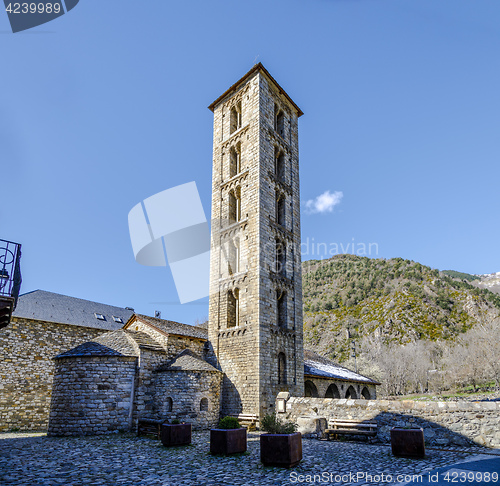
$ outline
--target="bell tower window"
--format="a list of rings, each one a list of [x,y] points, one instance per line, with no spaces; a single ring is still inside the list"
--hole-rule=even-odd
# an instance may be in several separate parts
[[[233,177],[241,172],[241,146],[242,145],[238,144],[236,146],[231,148],[230,153],[230,177]]]
[[[281,384],[285,384],[287,383],[286,362],[286,357],[284,353],[281,351],[278,355],[278,383]]]
[[[278,195],[276,201],[276,220],[277,224],[282,225],[280,226],[286,227],[286,223],[285,222],[286,218],[285,197],[281,195]]]
[[[285,175],[285,157],[283,152],[282,152],[277,148],[275,148],[275,176],[278,180],[283,181],[284,181]]]
[[[281,275],[286,276],[286,248],[284,244],[280,239],[276,239],[276,264],[275,269],[277,273]]]
[[[231,190],[229,194],[228,205],[228,214],[229,224],[232,224],[241,220],[241,190],[239,187],[234,190]]]
[[[227,295],[227,328],[235,327],[239,325],[239,289],[234,289],[233,291],[229,291]]]
[[[276,296],[277,300],[277,323],[278,327],[283,328],[287,328],[287,297],[286,292],[280,291],[282,290],[277,290]]]
[[[239,102],[231,108],[230,117],[230,134],[234,133],[236,131],[241,128],[241,102]]]
[[[282,137],[284,137],[284,133],[285,119],[283,111],[281,110],[277,104],[275,104],[275,131]]]

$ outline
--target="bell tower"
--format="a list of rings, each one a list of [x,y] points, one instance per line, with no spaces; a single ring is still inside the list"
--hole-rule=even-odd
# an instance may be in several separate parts
[[[260,62],[209,106],[214,118],[212,196],[212,219],[209,318],[209,339],[219,367],[224,374],[221,402],[221,415],[246,414],[260,416],[273,412],[276,395],[281,391],[287,391],[296,396],[303,396],[304,386],[302,298],[298,135],[298,119],[303,113]]]

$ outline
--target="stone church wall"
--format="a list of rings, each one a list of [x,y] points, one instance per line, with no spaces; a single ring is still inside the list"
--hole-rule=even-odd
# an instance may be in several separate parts
[[[96,435],[129,430],[131,420],[131,403],[137,358],[121,356],[85,356],[60,358],[56,360],[51,409],[48,430],[48,435]]]
[[[9,326],[0,331],[0,360],[2,364],[0,372],[0,431],[17,430],[30,430],[47,429],[48,423],[54,368],[54,362],[52,358],[61,353],[65,352],[106,332],[102,330],[40,321],[14,317]]]
[[[302,397],[290,397],[286,404],[286,412],[279,414],[281,418],[304,424],[309,417],[311,423],[320,418],[326,418],[328,422],[333,419],[376,420],[378,424],[377,440],[386,443],[390,442],[390,428],[396,426],[417,426],[423,428],[426,442],[429,446],[438,445],[442,446],[453,445],[463,446],[477,444],[493,448],[500,448],[500,431],[498,427],[500,420],[500,402],[449,402],[378,400],[354,400]]]
[[[176,419],[192,423],[194,428],[208,428],[216,426],[219,420],[219,412],[220,406],[222,373],[207,371],[190,371],[186,370],[178,371],[167,370],[154,372],[155,408],[154,418],[170,421]],[[206,399],[203,404],[202,399]]]

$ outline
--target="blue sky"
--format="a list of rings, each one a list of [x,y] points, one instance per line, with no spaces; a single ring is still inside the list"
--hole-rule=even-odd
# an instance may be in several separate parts
[[[305,113],[299,123],[303,242],[331,244],[374,243],[371,256],[408,258],[436,268],[481,273],[500,271],[499,183],[500,179],[500,2],[496,0],[366,0],[182,1],[81,0],[74,10],[52,22],[23,33],[11,34],[6,13],[0,15],[1,70],[0,87],[0,156],[2,188],[0,211],[0,237],[23,243],[23,293],[38,288],[115,305],[130,306],[145,314],[161,309],[162,317],[189,323],[207,315],[207,299],[180,306],[169,269],[142,267],[133,260],[126,215],[136,203],[164,189],[196,180],[206,214],[210,216],[212,115],[207,106],[260,60]]]

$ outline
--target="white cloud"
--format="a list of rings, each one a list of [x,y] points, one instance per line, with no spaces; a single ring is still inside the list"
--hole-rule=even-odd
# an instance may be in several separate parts
[[[315,213],[325,213],[332,212],[335,206],[337,206],[341,201],[343,197],[343,192],[339,191],[332,193],[328,190],[314,199],[307,200],[305,203],[306,212],[310,214]]]

